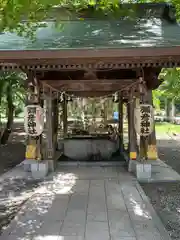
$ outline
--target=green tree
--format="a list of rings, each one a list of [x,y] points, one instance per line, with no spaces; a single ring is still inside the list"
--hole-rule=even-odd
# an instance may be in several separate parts
[[[170,69],[163,69],[161,73],[162,78],[163,76],[164,81],[162,85],[161,85],[159,89],[161,90],[162,96],[166,98],[171,99],[179,100],[180,98],[180,68],[174,68]]]
[[[153,96],[153,103],[154,107],[156,110],[160,110],[160,102],[161,104],[160,98],[162,94],[161,90],[157,89],[158,90],[154,90],[152,94]]]
[[[179,103],[180,99],[180,68],[170,68],[168,69],[162,69],[162,70],[159,77],[162,79],[164,79],[163,83],[159,86],[159,88],[153,91],[153,102],[156,109],[156,110],[160,110],[160,105],[161,101],[162,101],[166,102],[167,106],[166,106],[169,110],[169,103],[173,100],[174,100]],[[167,101],[168,100],[170,101]],[[168,115],[168,112],[167,113]]]
[[[7,141],[12,130],[12,128],[14,117],[15,109],[20,106],[22,106],[22,105],[25,100],[25,96],[24,81],[26,77],[26,75],[22,73],[14,72],[1,72],[0,77],[0,105],[0,111],[1,115],[3,113],[7,116],[7,120],[6,125],[4,129],[2,129],[2,125],[1,123],[0,136],[0,143],[5,145]]]

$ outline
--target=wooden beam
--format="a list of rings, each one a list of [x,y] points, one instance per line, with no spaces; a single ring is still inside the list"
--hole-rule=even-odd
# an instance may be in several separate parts
[[[91,59],[102,62],[102,59],[106,58],[113,59],[121,59],[124,63],[128,59],[132,61],[132,58],[136,58],[136,62],[143,58],[147,59],[148,58],[154,59],[155,58],[161,58],[170,61],[171,56],[179,56],[180,50],[180,46],[176,46],[172,47],[159,47],[151,48],[147,47],[139,48],[115,48],[111,49],[111,48],[105,50],[103,49],[72,49],[50,50],[16,50],[13,55],[11,50],[3,50],[0,55],[0,59],[2,63],[7,62],[13,63],[14,61],[19,62],[20,60],[25,61],[25,60],[35,64],[38,62],[42,62],[49,63],[49,60],[53,61],[62,59],[69,62],[69,60],[73,61],[77,64],[77,60],[81,60],[85,61],[85,59]]]
[[[94,79],[96,80],[88,79],[89,80],[81,79],[74,80],[70,79],[65,79],[61,80],[63,79],[53,80],[47,79],[45,80],[41,80],[42,83],[47,83],[45,84],[56,86],[60,86],[66,84],[82,83],[87,84],[113,84],[111,83],[116,84],[120,84],[124,82],[125,83],[132,83],[138,81],[138,79]]]
[[[79,97],[98,97],[105,96],[107,95],[111,97],[111,95],[115,92],[113,91],[86,91],[70,92],[68,91],[67,93],[71,95],[73,95]]]
[[[131,80],[125,82],[117,80],[80,80],[76,81],[72,80],[63,80],[57,81],[51,80],[47,80],[42,82],[56,89],[62,91],[75,92],[90,91],[88,92],[95,91],[93,92],[100,91],[110,91],[114,92],[126,87],[134,82]]]

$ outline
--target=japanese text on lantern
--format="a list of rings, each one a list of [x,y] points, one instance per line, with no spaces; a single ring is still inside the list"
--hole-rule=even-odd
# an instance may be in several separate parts
[[[148,106],[143,105],[145,106],[142,105],[140,109],[140,135],[149,135],[151,131],[151,106],[146,105]]]
[[[154,124],[154,118],[153,109],[152,105],[145,104],[141,104],[135,108],[134,111],[134,124],[136,132],[141,136],[147,136],[151,134],[153,130]]]
[[[27,118],[28,124],[27,122],[28,129],[28,133],[31,135],[37,135],[36,126],[36,107],[28,107],[27,111],[28,113],[28,120]]]
[[[28,135],[33,136],[38,136],[42,134],[44,126],[44,119],[43,108],[42,110],[41,106],[35,105],[29,105],[25,107],[25,130]]]

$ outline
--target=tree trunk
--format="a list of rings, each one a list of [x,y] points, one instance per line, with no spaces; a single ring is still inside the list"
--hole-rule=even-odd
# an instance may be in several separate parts
[[[14,108],[12,96],[12,91],[10,83],[9,86],[7,88],[7,100],[8,110],[7,123],[0,140],[0,142],[3,146],[4,145],[6,144],[12,131],[12,127],[14,118]]]

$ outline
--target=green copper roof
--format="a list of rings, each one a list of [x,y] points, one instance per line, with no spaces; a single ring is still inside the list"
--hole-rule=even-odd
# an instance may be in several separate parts
[[[146,10],[143,15],[143,10],[139,15],[137,14],[134,18],[124,17],[113,19],[109,19],[107,18],[99,20],[98,18],[91,19],[64,21],[60,21],[61,28],[57,28],[52,20],[47,22],[46,23],[47,27],[39,28],[36,33],[36,37],[34,41],[26,38],[20,37],[12,33],[4,33],[0,34],[0,50],[33,50],[54,49],[91,48],[121,48],[144,47],[167,47],[180,45],[180,25],[176,22],[171,22],[170,20],[162,18],[164,8],[159,8],[155,7],[153,8],[159,10],[153,12],[151,7],[147,8],[146,4]]]

